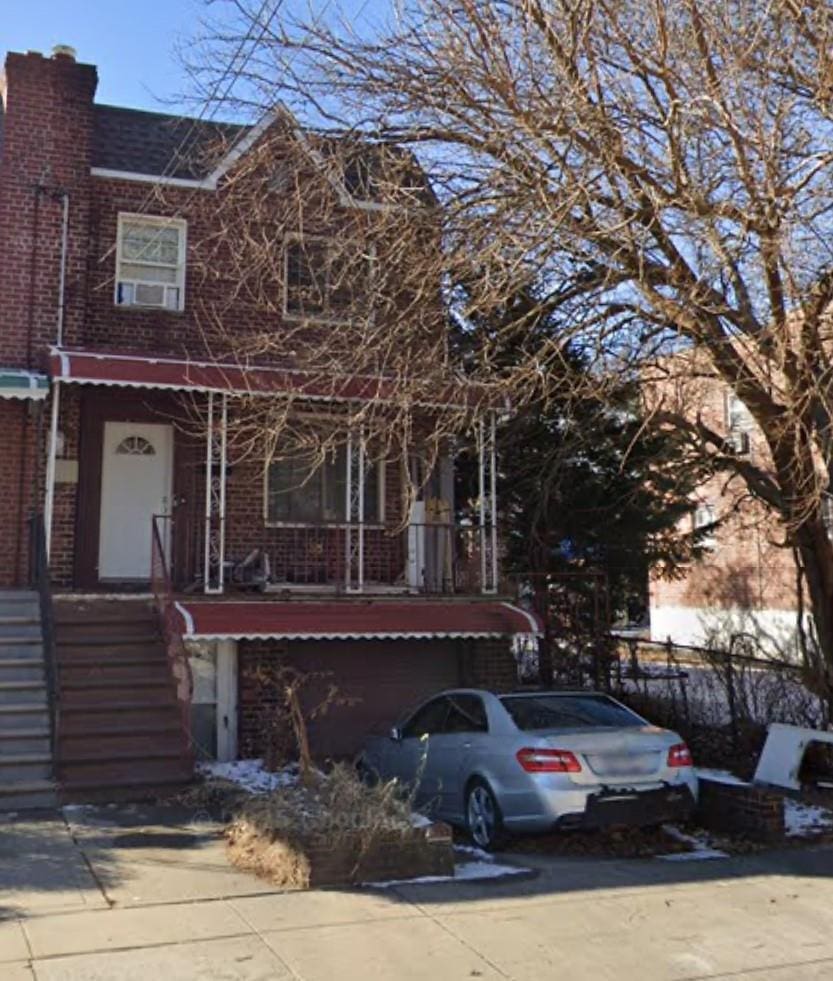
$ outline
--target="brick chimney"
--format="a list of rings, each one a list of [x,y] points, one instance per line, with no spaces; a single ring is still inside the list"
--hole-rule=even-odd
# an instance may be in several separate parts
[[[74,49],[61,45],[48,58],[37,52],[7,54],[0,87],[3,109],[3,127],[0,154],[0,292],[0,364],[40,368],[44,365],[46,352],[56,333],[64,195],[68,196],[69,210],[66,317],[75,320],[83,316],[83,285],[85,280],[94,93],[97,85],[96,66],[76,62]]]

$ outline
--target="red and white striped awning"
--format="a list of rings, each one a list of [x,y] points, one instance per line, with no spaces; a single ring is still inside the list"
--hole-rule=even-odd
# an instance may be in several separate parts
[[[70,383],[185,392],[189,391],[250,396],[294,395],[305,399],[327,401],[366,401],[393,402],[402,400],[401,382],[385,376],[334,375],[262,365],[248,365],[157,357],[146,355],[52,348],[50,363],[53,380]],[[449,382],[448,386],[427,398],[419,396],[415,403],[425,407],[464,408],[488,407],[489,401],[482,387],[462,382]]]
[[[508,602],[464,601],[370,601],[366,602],[334,601],[227,601],[190,600],[177,602],[183,637],[196,640],[254,640],[258,639],[317,640],[477,638],[542,633],[542,625],[534,614]]]

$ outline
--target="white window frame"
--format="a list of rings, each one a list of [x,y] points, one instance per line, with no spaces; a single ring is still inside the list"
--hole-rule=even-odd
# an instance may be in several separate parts
[[[333,236],[321,235],[307,235],[295,232],[286,235],[284,239],[283,255],[282,313],[285,320],[292,322],[306,322],[331,325],[344,325],[352,322],[349,314],[332,316],[325,314],[307,314],[289,310],[289,250],[291,245],[296,242],[317,243],[321,242],[329,246],[336,241]],[[367,317],[372,319],[373,313],[371,302],[374,285],[376,254],[373,246],[368,246],[366,260],[367,269],[368,299]]]
[[[748,433],[754,429],[755,422],[747,406],[734,391],[730,389],[726,392],[725,405],[725,423],[727,431],[737,433],[741,432]],[[733,424],[733,414],[741,418]]]
[[[128,212],[119,212],[117,222],[116,249],[116,262],[114,282],[114,304],[121,309],[131,309],[182,312],[185,307],[185,279],[187,260],[187,223],[186,219],[161,216],[154,216]],[[124,260],[122,254],[122,237],[123,227],[130,222],[139,223],[159,227],[177,228],[178,234],[178,263],[176,269],[176,279],[174,283],[155,283],[151,280],[137,280],[121,277],[120,272],[123,261],[135,265],[159,266],[159,263],[150,263],[132,259]],[[175,287],[178,291],[178,301],[176,307],[165,304],[144,304],[135,302],[127,303],[119,302],[119,290],[122,283],[133,285],[159,285],[165,287]]]
[[[698,501],[695,505],[692,514],[692,521],[693,531],[696,532],[708,525],[714,524],[717,520],[717,513],[715,507],[707,501]],[[717,539],[713,531],[708,537],[702,539],[700,543],[701,547],[707,549],[714,549],[717,544]],[[703,521],[698,518],[704,512],[708,512],[708,520]]]
[[[270,528],[322,528],[344,529],[349,526],[349,522],[345,521],[328,522],[322,519],[314,522],[283,520],[271,520],[269,514],[269,485],[270,469],[273,462],[281,462],[269,456],[266,460],[263,472],[263,514],[264,526]],[[364,521],[364,527],[368,529],[381,529],[385,528],[386,506],[386,466],[383,460],[376,465],[378,487],[377,492],[378,512],[374,520]],[[345,476],[347,463],[345,456]]]

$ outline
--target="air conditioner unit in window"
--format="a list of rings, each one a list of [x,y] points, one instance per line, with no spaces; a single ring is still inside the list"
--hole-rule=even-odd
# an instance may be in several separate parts
[[[125,306],[135,306],[159,308],[174,310],[179,309],[179,288],[171,285],[139,282],[119,281],[118,286],[118,304]]]
[[[727,442],[731,452],[738,456],[744,456],[749,455],[751,448],[749,433],[742,431],[735,431],[728,434]]]

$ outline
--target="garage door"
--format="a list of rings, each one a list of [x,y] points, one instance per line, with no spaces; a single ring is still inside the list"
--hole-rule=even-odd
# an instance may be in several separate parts
[[[310,738],[314,754],[334,758],[352,756],[358,752],[369,732],[385,732],[417,703],[440,690],[460,684],[458,648],[454,641],[298,641],[290,643],[288,661],[301,670],[321,673],[326,676],[310,686],[315,698],[320,696],[330,682],[336,685],[341,696],[351,699],[351,704],[333,705],[324,716],[310,723]]]

